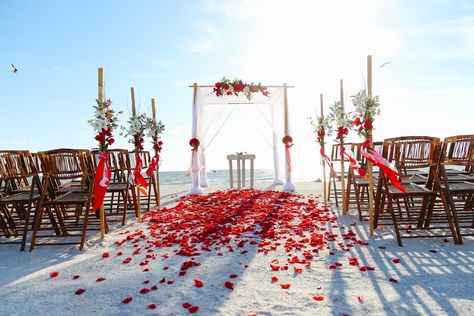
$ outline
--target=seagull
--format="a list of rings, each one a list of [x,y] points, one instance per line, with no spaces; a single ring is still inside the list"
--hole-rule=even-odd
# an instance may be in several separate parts
[[[389,61],[384,63],[379,67],[381,68],[389,64],[391,64],[391,62]]]
[[[17,70],[18,71],[16,67],[12,64],[11,63],[10,71],[13,73],[17,74]]]

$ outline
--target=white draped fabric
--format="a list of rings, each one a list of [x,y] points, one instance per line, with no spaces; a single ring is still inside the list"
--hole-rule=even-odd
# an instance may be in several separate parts
[[[236,96],[235,95],[218,97],[212,93],[213,87],[203,87],[197,86],[193,100],[193,109],[192,138],[196,138],[201,142],[198,150],[193,152],[191,165],[192,181],[191,194],[200,194],[204,192],[202,188],[208,186],[205,154],[207,150],[221,130],[229,118],[235,107],[231,105],[248,104],[255,107],[256,115],[261,115],[265,120],[272,131],[271,146],[273,151],[274,167],[274,171],[273,184],[284,184],[279,175],[279,162],[278,149],[286,146],[281,142],[282,138],[285,134],[282,127],[285,120],[284,113],[284,87],[269,87],[270,96],[266,97],[259,93],[253,94],[252,100],[248,101],[244,95]],[[291,165],[288,160],[289,158],[289,150],[286,150],[285,157],[285,168],[286,180],[284,188],[285,191],[294,191],[294,186],[291,180]]]

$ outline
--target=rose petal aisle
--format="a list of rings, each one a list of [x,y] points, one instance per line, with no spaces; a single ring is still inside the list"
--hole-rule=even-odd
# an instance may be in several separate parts
[[[311,315],[404,314],[430,312],[437,313],[454,313],[470,306],[466,294],[457,284],[470,276],[463,256],[457,252],[474,252],[473,246],[468,244],[462,249],[442,240],[422,244],[419,240],[403,248],[397,247],[389,228],[380,229],[380,238],[367,245],[368,231],[367,223],[356,223],[349,216],[341,217],[309,193],[313,190],[308,184],[305,195],[272,191],[246,190],[217,191],[206,195],[191,195],[180,198],[165,186],[164,196],[168,196],[161,210],[144,214],[142,223],[136,222],[110,234],[105,241],[92,237],[86,251],[81,253],[71,248],[42,248],[32,253],[19,255],[16,248],[2,258],[2,265],[11,273],[0,276],[0,298],[4,303],[2,313],[16,314],[21,306],[21,314],[49,315],[70,313],[95,314],[222,315]],[[428,276],[437,280],[436,290],[428,280]],[[449,296],[440,299],[433,291]],[[170,208],[169,201],[175,201]]]

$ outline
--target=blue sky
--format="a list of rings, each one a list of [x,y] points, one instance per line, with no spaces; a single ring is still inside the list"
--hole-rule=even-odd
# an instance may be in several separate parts
[[[213,83],[223,76],[272,84],[287,82],[297,86],[290,94],[290,112],[293,127],[295,172],[310,178],[318,177],[318,149],[313,140],[312,128],[306,120],[319,105],[319,93],[325,94],[326,105],[338,98],[338,80],[343,77],[347,97],[362,88],[367,54],[374,54],[374,93],[379,94],[382,102],[382,114],[376,121],[376,139],[393,136],[422,134],[442,137],[473,132],[474,103],[474,2],[461,0],[399,1],[197,1],[25,1],[1,0],[0,5],[0,31],[2,43],[0,53],[0,104],[3,132],[0,137],[0,148],[26,148],[33,151],[61,147],[91,148],[95,145],[91,128],[87,124],[97,92],[97,67],[104,67],[106,95],[114,101],[114,107],[125,111],[120,120],[126,122],[131,101],[129,95],[130,87],[134,85],[140,111],[150,112],[150,97],[157,99],[157,115],[166,125],[163,170],[184,170],[188,167],[192,90],[186,86],[194,81],[205,84]],[[271,152],[248,124],[231,119],[208,152],[209,169],[226,168],[225,154],[237,151],[257,151],[257,167],[271,167]],[[7,70],[12,62],[20,70],[16,76]],[[131,148],[124,140],[119,140],[117,147]],[[392,62],[382,68],[378,66],[387,61]]]

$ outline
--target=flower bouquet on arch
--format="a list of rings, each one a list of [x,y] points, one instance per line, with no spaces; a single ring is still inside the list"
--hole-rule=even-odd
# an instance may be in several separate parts
[[[354,127],[358,133],[364,140],[362,147],[361,154],[370,162],[375,166],[379,167],[380,171],[384,173],[394,186],[401,190],[402,192],[406,192],[406,190],[399,181],[400,174],[395,166],[384,158],[373,149],[373,124],[375,116],[380,115],[380,105],[378,96],[372,97],[368,95],[366,89],[359,91],[356,95],[351,96],[353,105],[355,106]]]
[[[118,126],[118,119],[116,114],[111,107],[112,101],[109,99],[103,102],[96,100],[98,106],[94,106],[95,111],[94,114],[94,118],[89,120],[88,123],[93,127],[96,134],[95,138],[99,143],[99,162],[96,171],[94,183],[94,202],[92,210],[97,211],[101,206],[103,202],[111,176],[111,172],[108,166],[108,156],[107,152],[109,145],[112,145],[115,141],[113,137],[113,132]],[[122,112],[118,112],[120,115]]]
[[[261,85],[261,83],[256,84],[252,82],[252,83],[248,84],[243,82],[242,80],[238,79],[231,80],[223,77],[221,81],[215,83],[212,93],[219,97],[226,95],[233,95],[237,96],[242,93],[246,96],[249,101],[251,100],[254,93],[261,93],[265,96],[269,96],[269,92],[266,86]]]
[[[160,121],[156,122],[153,118],[146,118],[147,137],[152,138],[153,149],[155,153],[154,157],[153,157],[149,167],[145,173],[150,177],[158,165],[160,160],[160,153],[162,149],[163,142],[160,138],[160,134],[161,135],[165,129],[165,125]]]
[[[130,117],[128,122],[130,127],[126,128],[122,127],[123,130],[126,136],[131,137],[128,142],[133,144],[134,148],[135,158],[135,168],[130,176],[129,180],[131,184],[136,186],[143,195],[147,195],[147,184],[145,178],[141,175],[143,164],[139,152],[144,150],[143,144],[144,142],[145,131],[147,127],[146,122],[146,115],[144,112],[143,114],[137,115]]]

